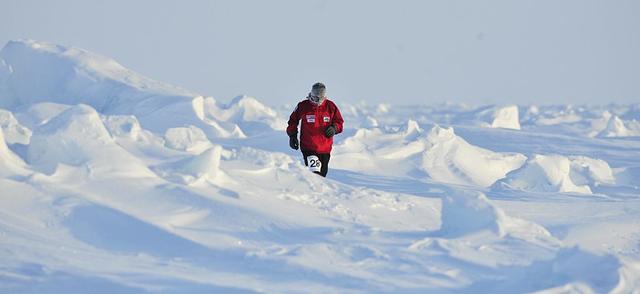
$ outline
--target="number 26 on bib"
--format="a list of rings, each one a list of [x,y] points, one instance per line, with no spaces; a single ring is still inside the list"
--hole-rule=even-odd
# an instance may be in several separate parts
[[[307,157],[307,161],[309,169],[313,172],[320,172],[321,170],[322,163],[316,155],[311,155]]]

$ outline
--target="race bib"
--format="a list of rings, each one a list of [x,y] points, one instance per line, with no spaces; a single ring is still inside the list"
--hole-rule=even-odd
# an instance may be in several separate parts
[[[322,164],[318,157],[315,155],[311,155],[307,157],[307,161],[309,169],[313,172],[320,172],[321,170]]]
[[[308,123],[315,123],[315,115],[306,115],[306,119]]]

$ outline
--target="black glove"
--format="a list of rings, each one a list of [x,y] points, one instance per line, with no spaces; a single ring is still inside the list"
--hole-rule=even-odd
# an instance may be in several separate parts
[[[299,146],[299,142],[297,138],[297,134],[290,136],[290,139],[289,144],[292,149],[297,150],[298,150]]]
[[[335,135],[336,131],[336,128],[332,125],[331,125],[327,127],[325,131],[325,136],[328,138],[330,138]]]

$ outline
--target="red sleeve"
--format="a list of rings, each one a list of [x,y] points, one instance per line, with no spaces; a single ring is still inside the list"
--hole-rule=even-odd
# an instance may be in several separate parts
[[[343,125],[344,121],[342,116],[337,106],[334,102],[335,111],[333,117],[333,124],[336,129],[336,133],[341,133],[343,130]]]
[[[298,131],[298,125],[300,118],[300,103],[298,103],[298,104],[294,110],[291,114],[288,122],[288,126],[286,130],[287,134],[291,136],[297,135]]]

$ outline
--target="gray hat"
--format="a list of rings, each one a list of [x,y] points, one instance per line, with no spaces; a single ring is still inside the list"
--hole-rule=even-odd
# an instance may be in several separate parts
[[[326,95],[326,87],[323,83],[317,82],[312,86],[311,95],[320,98],[324,98]]]

